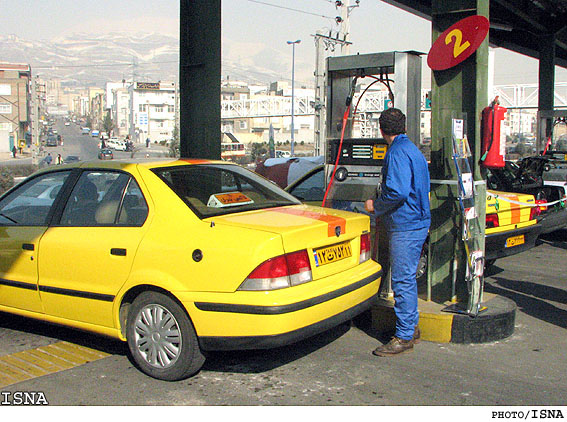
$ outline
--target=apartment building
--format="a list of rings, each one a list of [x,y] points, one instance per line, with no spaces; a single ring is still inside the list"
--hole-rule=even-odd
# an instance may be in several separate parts
[[[129,96],[129,109],[130,113],[129,120],[129,134],[134,142],[145,142],[147,138],[152,142],[168,141],[172,138],[175,125],[176,86],[174,82],[135,82],[128,88]]]
[[[9,153],[14,145],[18,146],[18,140],[25,140],[25,135],[30,127],[30,91],[31,67],[27,64],[0,63],[0,151]]]
[[[111,107],[112,119],[115,125],[114,132],[114,136],[126,137],[130,132],[130,101],[129,90],[127,86],[123,87],[119,87],[112,89],[112,109]]]

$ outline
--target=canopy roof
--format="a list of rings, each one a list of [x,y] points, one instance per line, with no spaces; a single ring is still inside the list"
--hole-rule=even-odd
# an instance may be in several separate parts
[[[540,37],[555,34],[556,40],[555,64],[567,69],[567,0],[490,0],[490,7],[489,14],[491,25],[489,39],[491,45],[508,49],[534,58],[539,59]],[[431,20],[432,0],[382,0],[385,2],[422,17]]]

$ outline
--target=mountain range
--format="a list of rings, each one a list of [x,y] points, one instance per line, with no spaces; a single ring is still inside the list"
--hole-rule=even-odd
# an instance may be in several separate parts
[[[80,33],[51,40],[26,40],[14,35],[0,36],[0,61],[5,62],[31,64],[32,74],[44,79],[56,78],[61,80],[62,86],[76,87],[95,86],[103,87],[107,81],[133,80],[141,81],[177,80],[179,56],[179,39],[173,36],[154,33],[139,33],[135,34],[115,32],[103,34],[92,34]],[[289,58],[272,48],[260,43],[242,43],[224,39],[223,43],[222,60],[222,75],[231,79],[264,84],[278,80],[289,79]],[[305,75],[312,74],[311,64],[296,63],[298,75],[303,71]]]

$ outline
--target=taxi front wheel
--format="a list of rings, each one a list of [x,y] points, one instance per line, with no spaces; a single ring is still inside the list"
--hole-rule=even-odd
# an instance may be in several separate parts
[[[157,379],[169,381],[181,380],[195,374],[203,365],[205,358],[200,350],[197,337],[192,324],[186,313],[179,304],[167,296],[156,292],[144,292],[137,297],[131,306],[127,324],[127,342],[133,359],[143,372]]]

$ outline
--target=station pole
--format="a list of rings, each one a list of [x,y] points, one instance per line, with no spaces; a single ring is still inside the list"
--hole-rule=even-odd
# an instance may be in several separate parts
[[[431,206],[432,222],[430,232],[430,241],[428,282],[431,300],[438,303],[449,301],[458,302],[466,302],[468,295],[465,279],[466,257],[461,236],[462,219],[458,201],[457,175],[452,158],[452,119],[464,117],[466,122],[466,132],[472,154],[471,164],[476,190],[475,203],[481,229],[478,242],[484,250],[485,223],[486,185],[482,178],[479,162],[480,156],[480,117],[482,109],[488,105],[488,36],[475,53],[457,66],[443,71],[432,71],[432,140],[430,172],[432,181],[431,190]],[[472,15],[479,15],[489,17],[489,0],[476,0],[453,2],[442,0],[432,0],[432,44],[441,33],[460,20]],[[456,295],[452,292],[455,281]]]
[[[179,70],[180,110],[180,157],[187,158],[221,159],[221,152],[220,82],[221,78],[221,0],[180,0],[180,66]]]

